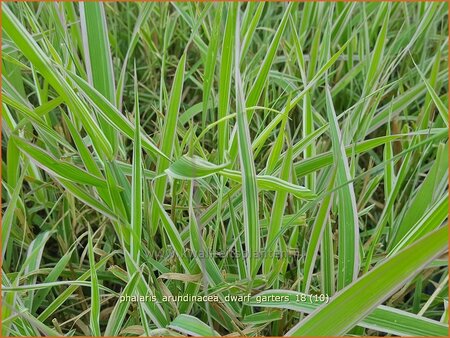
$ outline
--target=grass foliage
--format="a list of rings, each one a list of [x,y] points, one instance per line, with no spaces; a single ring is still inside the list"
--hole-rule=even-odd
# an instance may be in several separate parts
[[[447,4],[442,2],[322,3],[159,3],[95,2],[27,3],[2,3],[2,336],[75,335],[186,335],[207,336],[233,334],[242,336],[319,335],[447,335],[448,326],[447,212],[448,208],[448,29]]]

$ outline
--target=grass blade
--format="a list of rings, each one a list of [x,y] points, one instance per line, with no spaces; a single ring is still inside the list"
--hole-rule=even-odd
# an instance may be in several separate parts
[[[166,158],[159,158],[156,171],[156,175],[162,173],[169,165],[169,161],[167,158],[171,158],[176,137],[176,128],[181,100],[184,78],[186,55],[184,53],[180,60],[176,71],[171,93],[170,100],[166,116],[162,133],[161,146],[161,151],[165,154]],[[159,220],[159,214],[157,211],[157,206],[162,199],[166,188],[166,177],[162,177],[155,180],[154,190],[154,194],[153,198],[157,198],[158,202],[152,204],[150,225],[152,235],[156,232]]]
[[[342,335],[366,316],[414,275],[418,273],[431,261],[447,249],[448,228],[445,226],[424,237],[387,260],[337,294],[327,305],[320,307],[309,316],[286,333],[287,336],[297,336],[301,335],[310,336]],[[328,325],[323,325],[324,321]]]
[[[366,328],[384,332],[390,334],[402,336],[422,336],[426,335],[435,336],[445,336],[448,329],[447,326],[437,321],[382,305],[380,305],[366,317],[359,321],[358,325]],[[324,302],[315,300],[310,303],[308,294],[293,291],[283,290],[268,290],[260,293],[250,299],[249,305],[252,306],[287,309],[310,314],[317,310]],[[286,300],[282,302],[264,301],[256,302],[256,297],[264,297],[265,295],[269,300],[271,296],[277,296]]]
[[[55,158],[54,157],[33,144],[29,143],[14,135],[13,137],[14,141],[19,148],[25,154],[41,168],[51,174],[70,181],[77,182],[98,187],[106,187],[106,183],[103,178],[100,178],[89,173],[67,162],[60,161]]]
[[[232,4],[227,4],[228,8],[224,37],[222,45],[222,49],[220,67],[220,75],[219,73],[220,80],[218,88],[218,119],[221,120],[230,112],[230,104],[231,82],[233,70],[233,50],[235,47],[236,12],[233,8]],[[219,162],[225,162],[225,152],[228,148],[228,121],[224,120],[218,127],[218,144]]]
[[[80,15],[85,57],[89,82],[111,103],[115,103],[115,83],[110,45],[104,7],[103,3],[85,2],[87,3],[80,3]],[[118,141],[117,136],[113,128],[100,116],[99,123],[113,149],[116,150]]]
[[[93,336],[100,336],[101,334],[99,321],[100,319],[100,290],[99,285],[96,268],[96,264],[95,260],[92,233],[91,229],[89,228],[88,244],[89,262],[90,267],[91,291],[91,302],[90,319],[90,323],[91,331]]]
[[[135,134],[133,148],[133,161],[132,182],[131,211],[131,228],[132,232],[131,241],[131,257],[137,265],[139,265],[141,248],[142,226],[142,212],[143,180],[142,157],[140,127],[140,118],[139,101],[137,87],[136,68],[135,71],[135,103],[134,107],[135,127]]]
[[[107,336],[118,336],[119,334],[131,303],[128,299],[130,299],[134,294],[139,277],[139,272],[135,272],[131,277],[124,289],[123,289],[119,299],[116,304],[109,318],[107,326],[104,335]],[[122,301],[121,299],[125,299]]]
[[[260,247],[260,235],[258,211],[258,197],[255,166],[251,150],[251,142],[248,123],[246,114],[244,110],[245,106],[245,102],[240,75],[239,65],[240,63],[240,49],[235,47],[235,68],[236,98],[237,127],[239,152],[242,177],[244,212],[244,221],[245,247],[248,252],[247,265],[247,275],[253,277],[256,275],[258,267],[255,255],[259,253]],[[239,41],[240,31],[236,28],[235,35],[236,41]],[[239,24],[239,18],[236,23]]]
[[[338,289],[341,289],[352,282],[357,277],[359,270],[359,232],[358,213],[356,205],[355,193],[353,188],[353,184],[349,183],[338,190],[338,211],[339,233],[339,250],[338,273]],[[342,136],[338,124],[334,109],[330,91],[326,89],[327,101],[327,113],[330,125],[331,138],[332,138],[333,155],[337,168],[337,173],[336,184],[340,186],[345,184],[351,180],[350,170],[346,155]]]
[[[211,330],[208,325],[204,323],[199,319],[189,315],[184,314],[180,314],[170,323],[169,327],[174,329],[184,334],[194,336],[211,336]],[[213,336],[219,336],[218,332],[214,332]]]

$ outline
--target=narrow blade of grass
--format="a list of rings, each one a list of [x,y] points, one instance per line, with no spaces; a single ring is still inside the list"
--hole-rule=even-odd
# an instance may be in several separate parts
[[[287,336],[297,336],[301,335],[312,336],[340,335],[344,334],[372,311],[414,275],[418,273],[431,261],[446,250],[448,237],[448,228],[445,226],[424,237],[387,260],[340,292],[325,306],[320,307],[309,316],[286,333]]]
[[[359,231],[358,214],[356,204],[355,194],[352,182],[347,185],[342,187],[338,191],[338,220],[339,242],[338,281],[338,288],[341,289],[352,282],[358,275],[360,262],[359,257]],[[334,161],[336,162],[337,172],[336,184],[340,186],[352,180],[351,179],[350,170],[346,155],[342,136],[335,113],[330,91],[326,89],[327,101],[327,113],[330,125]]]
[[[134,107],[135,129],[135,134],[133,146],[133,160],[131,204],[131,228],[132,232],[131,241],[131,256],[138,266],[139,264],[140,258],[142,230],[142,214],[143,178],[141,141],[140,128],[140,119],[139,100],[137,88],[136,68],[135,70],[135,103]]]
[[[232,4],[227,4],[228,7],[226,23],[222,46],[220,68],[218,92],[218,118],[219,120],[225,117],[230,112],[230,104],[231,82],[233,70],[233,50],[235,46],[236,12],[233,8]],[[228,121],[223,121],[218,128],[218,150],[220,163],[225,161],[225,152],[228,148],[228,135],[229,131],[228,125]]]
[[[438,336],[445,336],[448,329],[447,326],[437,321],[382,305],[379,305],[375,310],[358,322],[358,325],[366,328],[384,332],[390,334],[402,336],[421,336],[425,335]],[[308,294],[293,291],[283,290],[268,290],[260,293],[250,299],[249,305],[252,306],[287,309],[311,314],[323,305],[322,301],[317,301],[310,302]],[[257,296],[261,297],[267,296],[267,300],[271,296],[278,296],[288,300],[282,302],[264,301],[257,303],[256,298]]]
[[[176,128],[181,101],[185,70],[186,54],[183,54],[178,64],[173,84],[166,116],[162,133],[161,146],[161,150],[167,158],[171,158],[176,137]],[[155,193],[153,197],[157,199],[157,202],[153,201],[151,210],[151,221],[150,219],[151,234],[155,234],[159,221],[159,214],[157,211],[157,205],[163,198],[166,187],[166,177],[162,177],[155,180],[154,191]],[[157,165],[156,174],[162,173],[169,165],[169,160],[165,158],[160,158]]]
[[[131,303],[128,299],[130,299],[134,294],[139,277],[139,272],[135,272],[131,277],[124,289],[122,291],[119,300],[117,300],[116,304],[109,317],[108,322],[104,335],[107,336],[115,336],[119,335],[124,321]],[[121,299],[124,298],[124,300]]]
[[[77,182],[98,187],[106,187],[106,183],[103,178],[100,178],[89,173],[67,162],[58,160],[35,145],[25,141],[17,136],[12,136],[15,142],[20,149],[24,153],[41,168],[51,174],[70,181]]]
[[[169,327],[178,331],[183,334],[195,336],[220,336],[215,330],[212,335],[209,326],[197,318],[189,315],[183,314],[179,314],[169,325]]]
[[[112,103],[115,103],[115,83],[110,45],[104,7],[103,3],[85,2],[87,3],[80,3],[80,15],[86,65],[89,82],[106,98]],[[99,124],[109,141],[114,151],[116,151],[118,139],[115,130],[100,115],[99,120]]]
[[[247,117],[245,110],[245,101],[243,92],[240,72],[239,68],[240,52],[240,48],[238,47],[235,50],[235,66],[236,102],[237,126],[239,153],[242,177],[244,212],[244,221],[245,245],[247,252],[247,275],[251,277],[255,276],[257,272],[257,261],[255,255],[259,254],[260,246],[260,233],[258,211],[258,195],[256,178],[256,174],[253,157],[251,149],[251,142]],[[239,29],[235,30],[235,38],[238,45],[240,34]],[[239,25],[239,17],[236,24]]]
[[[90,326],[92,335],[97,336],[101,335],[99,319],[100,321],[100,291],[98,279],[97,274],[95,258],[94,254],[94,250],[91,227],[88,228],[89,233],[88,238],[88,251],[89,259],[90,273],[91,287],[90,285],[91,293],[91,297],[90,322]]]

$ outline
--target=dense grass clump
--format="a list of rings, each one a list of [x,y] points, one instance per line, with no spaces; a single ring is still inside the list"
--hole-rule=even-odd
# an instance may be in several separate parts
[[[2,3],[2,336],[76,335],[143,336],[156,335],[322,336],[338,335],[447,335],[448,326],[448,227],[448,38],[447,3],[318,3],[125,3]]]

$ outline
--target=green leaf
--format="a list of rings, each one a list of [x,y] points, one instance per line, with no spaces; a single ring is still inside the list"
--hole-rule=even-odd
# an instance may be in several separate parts
[[[134,294],[139,277],[139,272],[135,272],[131,277],[124,289],[122,291],[119,298],[116,303],[109,317],[107,326],[104,333],[104,336],[119,336],[121,329],[129,308],[131,304],[130,299]]]
[[[287,197],[287,192],[282,190],[276,192],[275,198],[273,202],[268,229],[265,254],[269,254],[269,258],[264,261],[263,268],[263,274],[269,275],[270,270],[272,269],[274,260],[270,258],[270,253],[273,253],[277,247],[278,240],[276,240],[276,236],[279,232],[281,228],[282,224],[282,217],[285,211],[284,205],[286,205]],[[292,161],[292,148],[288,143],[287,148],[287,153],[284,159],[283,164],[281,170],[280,178],[284,180],[289,181],[291,169]],[[275,239],[275,244],[270,251],[268,247]],[[279,133],[282,135],[284,133]]]
[[[10,190],[10,197],[5,211],[2,216],[2,258],[5,259],[5,253],[7,249],[7,244],[10,239],[11,231],[13,227],[15,217],[14,213],[16,212],[18,203],[20,198],[20,193],[22,189],[22,186],[25,172],[23,172],[17,181],[17,185],[14,187],[14,191],[12,188],[6,190]]]
[[[165,158],[159,158],[157,165],[156,174],[159,174],[169,167],[169,162],[168,158],[171,158],[176,138],[176,129],[183,88],[185,67],[186,58],[186,54],[184,54],[179,61],[172,87],[168,109],[165,118],[161,138],[161,151],[165,154]],[[158,177],[154,183],[154,194],[153,198],[158,200],[158,202],[162,201],[166,187],[166,177]],[[151,210],[151,219],[150,221],[152,234],[154,234],[158,226],[159,218],[159,214],[156,210],[159,203],[153,203]]]
[[[315,265],[320,243],[324,241],[324,233],[326,225],[329,220],[330,216],[329,214],[333,200],[333,194],[331,192],[335,183],[336,174],[336,170],[333,170],[326,190],[326,194],[321,203],[317,213],[313,224],[305,258],[304,271],[303,289],[305,293],[309,292],[313,270]]]
[[[199,319],[190,315],[184,314],[179,314],[169,325],[169,327],[178,331],[186,335],[197,336],[219,336],[219,334]]]
[[[245,102],[241,79],[241,76],[239,68],[240,60],[239,48],[235,48],[235,74],[236,96],[237,129],[239,153],[243,188],[242,190],[243,198],[245,246],[248,251],[247,260],[247,275],[254,279],[257,272],[257,260],[255,256],[260,250],[260,232],[258,210],[258,195],[255,166],[252,152],[249,128],[247,117],[245,110]],[[239,29],[236,29],[235,38],[238,42],[240,34]]]
[[[22,139],[14,135],[12,137],[19,148],[23,152],[34,162],[41,168],[48,173],[67,180],[78,183],[100,187],[106,187],[106,183],[104,179],[93,175],[83,170],[68,162],[58,160],[37,146]]]
[[[350,169],[348,164],[342,136],[335,113],[330,91],[326,88],[327,106],[327,114],[330,126],[334,162],[336,163],[337,171],[336,184],[340,187],[338,191],[338,220],[339,242],[338,281],[338,289],[341,289],[353,281],[358,276],[360,262],[359,255],[359,232],[358,213],[353,185],[351,181]]]
[[[168,175],[174,178],[181,179],[194,179],[206,177],[221,172],[221,170],[230,165],[227,163],[219,165],[215,165],[197,156],[190,157],[185,155],[180,158],[171,164],[168,169],[165,170]]]
[[[383,262],[366,274],[336,294],[326,306],[320,307],[286,333],[287,336],[321,336],[342,335],[364,318],[379,305],[388,298],[413,276],[419,273],[423,268],[447,249],[448,243],[448,227],[445,226],[429,234]]]
[[[209,99],[211,94],[211,90],[213,86],[214,73],[217,60],[217,55],[218,51],[220,30],[213,28],[206,56],[205,64],[203,88],[203,105],[202,124],[204,128],[206,126],[206,122],[207,114],[209,107]],[[222,3],[217,10],[214,18],[213,27],[219,27],[220,25],[222,14]]]
[[[91,285],[91,298],[90,321],[90,326],[92,335],[97,336],[101,336],[100,327],[100,291],[98,279],[97,275],[96,266],[92,236],[92,233],[90,227],[88,229],[89,233],[88,238],[88,250],[90,271]]]
[[[142,215],[143,177],[142,154],[141,146],[140,123],[140,116],[139,103],[136,69],[135,70],[135,103],[134,107],[135,127],[135,133],[133,147],[133,159],[132,182],[131,186],[132,191],[131,196],[131,223],[130,221],[132,231],[130,248],[131,252],[131,256],[137,265],[139,266],[142,237]]]
[[[114,74],[107,27],[105,11],[103,3],[85,2],[87,3],[80,2],[80,17],[84,47],[84,52],[89,83],[96,89],[110,102],[114,104],[116,100],[115,95]],[[118,140],[115,132],[111,125],[100,116],[99,124],[115,151]]]
[[[362,327],[395,335],[404,336],[445,336],[448,329],[446,325],[434,320],[383,305],[379,305],[366,317],[360,320],[357,325]],[[285,309],[311,314],[324,304],[321,300],[316,301],[313,294],[311,299],[311,295],[303,293],[287,290],[266,290],[250,298],[248,305],[255,307],[263,307]],[[284,301],[271,301],[270,297],[278,297]],[[269,300],[263,300],[264,298]]]
[[[242,322],[245,324],[254,325],[265,324],[282,319],[282,312],[280,311],[264,311],[248,315],[244,318]]]
[[[424,75],[417,65],[413,60],[415,66],[420,76],[428,91],[428,92],[437,108],[440,115],[441,115],[442,119],[446,126],[447,128],[448,126],[448,118],[449,120],[448,111],[448,105],[445,105],[437,94],[434,89]]]
[[[218,120],[223,118],[230,112],[230,104],[231,82],[233,70],[233,50],[235,47],[236,12],[230,2],[227,6],[227,15],[226,24],[222,46],[221,60],[220,65],[218,93]],[[225,152],[228,147],[229,132],[228,129],[228,121],[223,121],[218,128],[218,147],[219,159],[222,163],[225,159]]]

